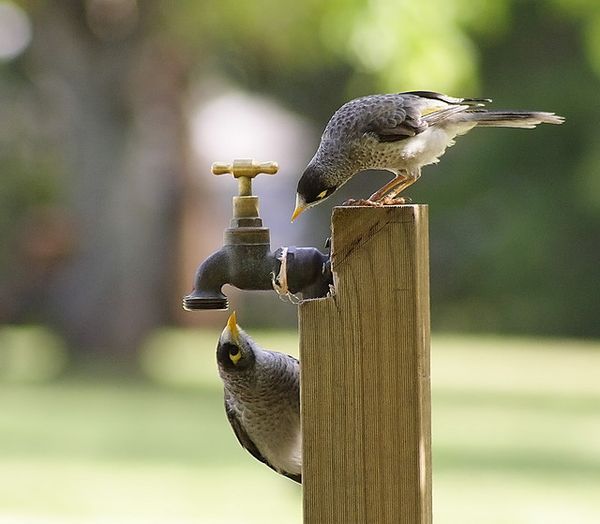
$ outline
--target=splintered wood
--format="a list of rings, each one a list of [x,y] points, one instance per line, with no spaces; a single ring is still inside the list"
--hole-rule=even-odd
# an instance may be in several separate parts
[[[300,305],[300,344],[302,391],[304,524],[431,524],[431,414],[430,385],[429,258],[427,205],[406,205],[390,207],[339,207],[333,213],[332,261],[335,278],[335,296],[306,301]]]

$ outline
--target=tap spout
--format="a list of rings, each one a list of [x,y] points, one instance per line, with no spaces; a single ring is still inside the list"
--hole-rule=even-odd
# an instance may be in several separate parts
[[[193,291],[188,295],[183,298],[183,308],[188,311],[201,310],[226,310],[228,307],[228,301],[226,296],[222,293],[221,288],[230,280],[229,275],[229,255],[226,249],[224,248],[211,255],[201,263],[196,272]]]

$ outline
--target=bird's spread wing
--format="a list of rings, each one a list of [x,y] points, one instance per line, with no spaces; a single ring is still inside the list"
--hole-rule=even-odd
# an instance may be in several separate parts
[[[429,127],[443,122],[453,115],[475,107],[479,107],[490,100],[486,99],[464,98],[456,98],[429,91],[413,91],[385,97],[366,127],[366,132],[375,135],[380,142],[393,142],[403,140],[414,136],[422,132]]]
[[[302,482],[300,474],[290,474],[286,472],[276,470],[261,453],[248,434],[241,423],[232,405],[232,401],[226,391],[225,393],[225,409],[228,420],[240,445],[245,448],[248,452],[258,460],[277,472],[299,483]]]

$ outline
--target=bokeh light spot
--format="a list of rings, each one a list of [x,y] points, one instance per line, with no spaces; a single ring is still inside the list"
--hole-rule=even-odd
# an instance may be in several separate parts
[[[0,60],[9,60],[14,58],[22,53],[30,43],[32,35],[31,25],[28,16],[21,8],[10,2],[0,2]]]

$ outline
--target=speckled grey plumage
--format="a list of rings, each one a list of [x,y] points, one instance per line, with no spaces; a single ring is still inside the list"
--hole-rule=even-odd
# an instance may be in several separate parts
[[[403,93],[366,96],[352,100],[340,107],[331,118],[322,135],[318,149],[303,174],[298,184],[299,204],[307,206],[313,205],[325,199],[358,172],[369,169],[384,169],[414,180],[419,177],[421,166],[436,163],[448,146],[454,145],[454,138],[467,132],[476,126],[487,127],[501,127],[532,128],[541,123],[561,124],[564,119],[552,113],[529,111],[488,111],[482,107],[491,100],[483,99],[455,98],[429,91],[416,91]]]
[[[256,458],[278,472],[296,481],[301,482],[300,386],[299,381],[299,361],[293,357],[277,352],[264,349],[257,344],[238,326],[239,331],[236,337],[232,336],[231,330],[227,326],[220,337],[217,349],[217,358],[219,373],[224,385],[225,407],[228,419],[240,444]],[[240,348],[242,356],[238,364],[234,364],[224,349],[228,344],[233,344]]]

